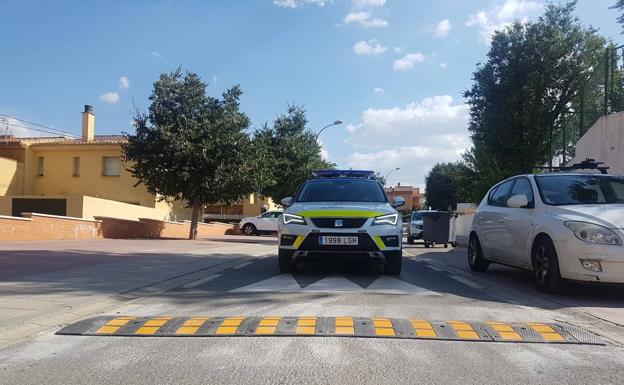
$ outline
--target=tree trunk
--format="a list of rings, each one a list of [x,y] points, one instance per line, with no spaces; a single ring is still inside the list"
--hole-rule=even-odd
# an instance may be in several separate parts
[[[195,200],[192,203],[192,216],[190,229],[189,236],[188,240],[195,240],[197,235],[198,220],[199,218],[200,205],[199,201]]]

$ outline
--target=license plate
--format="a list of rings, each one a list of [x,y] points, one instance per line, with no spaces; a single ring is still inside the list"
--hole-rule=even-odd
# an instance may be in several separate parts
[[[321,236],[319,239],[319,245],[330,245],[335,246],[333,245],[344,246],[358,246],[358,237],[348,236]]]

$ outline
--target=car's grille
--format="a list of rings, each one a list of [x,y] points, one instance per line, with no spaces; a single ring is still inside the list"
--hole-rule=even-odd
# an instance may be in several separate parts
[[[302,243],[298,250],[303,251],[341,251],[356,252],[379,251],[379,249],[370,236],[365,233],[310,233]],[[341,246],[331,245],[319,245],[319,236],[358,236],[358,246],[343,245]]]
[[[362,227],[368,218],[311,218],[312,223],[319,228],[358,228]],[[342,226],[337,226],[336,223],[337,221],[341,222]]]

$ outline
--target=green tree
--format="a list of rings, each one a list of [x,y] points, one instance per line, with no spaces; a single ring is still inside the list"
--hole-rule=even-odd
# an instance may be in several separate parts
[[[596,78],[595,73],[602,64],[606,42],[594,29],[583,26],[573,14],[575,1],[562,5],[549,4],[544,15],[535,22],[522,23],[518,22],[507,28],[494,34],[487,62],[479,66],[473,75],[474,85],[464,94],[470,107],[470,130],[474,148],[463,158],[480,180],[473,190],[475,194],[483,193],[484,186],[514,174],[530,172],[533,166],[548,163],[561,147],[558,141],[584,89],[587,94],[600,91],[595,89]]]
[[[195,239],[200,209],[205,204],[235,201],[259,189],[258,160],[255,146],[246,131],[250,123],[248,117],[239,110],[239,99],[242,93],[237,85],[223,93],[220,99],[206,95],[207,84],[196,74],[190,72],[184,73],[179,69],[170,73],[161,74],[153,86],[148,113],[137,112],[134,118],[136,134],[128,134],[128,142],[124,147],[124,158],[130,165],[131,174],[147,187],[148,191],[160,199],[185,200],[192,208],[192,219],[189,239]]]
[[[455,210],[459,202],[469,202],[472,194],[469,190],[469,181],[472,176],[471,170],[465,165],[461,163],[437,163],[432,169],[425,178],[427,201],[426,205],[436,210]]]
[[[271,128],[266,124],[255,133],[255,139],[263,150],[263,155],[271,166],[263,187],[258,191],[263,195],[271,198],[278,203],[282,198],[294,195],[301,184],[311,176],[312,171],[322,169],[334,168],[333,164],[325,161],[321,155],[321,148],[312,132],[306,129],[307,120],[305,109],[299,106],[293,105],[288,107],[287,113],[277,116]]]

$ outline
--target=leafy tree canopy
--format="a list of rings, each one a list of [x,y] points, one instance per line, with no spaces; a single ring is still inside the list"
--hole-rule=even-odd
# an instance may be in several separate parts
[[[321,155],[321,148],[312,132],[306,129],[307,121],[305,109],[301,106],[293,105],[288,107],[286,114],[278,115],[271,128],[266,124],[255,133],[255,139],[263,150],[263,154],[271,165],[265,184],[260,190],[261,195],[269,197],[279,203],[282,198],[294,195],[301,184],[310,177],[313,170],[333,168],[335,165],[324,160]]]
[[[262,170],[259,164],[262,157],[256,155],[256,147],[246,131],[250,123],[248,117],[239,110],[239,99],[242,93],[238,85],[224,92],[219,99],[206,94],[207,85],[196,73],[184,73],[179,69],[170,73],[162,74],[153,86],[148,113],[137,112],[134,119],[136,134],[128,134],[128,142],[124,147],[125,160],[131,163],[131,174],[147,187],[149,192],[163,199],[181,199],[187,201],[193,209],[193,218],[190,237],[194,238],[201,205],[222,202],[230,202],[238,200],[257,190],[262,179],[257,176]]]

